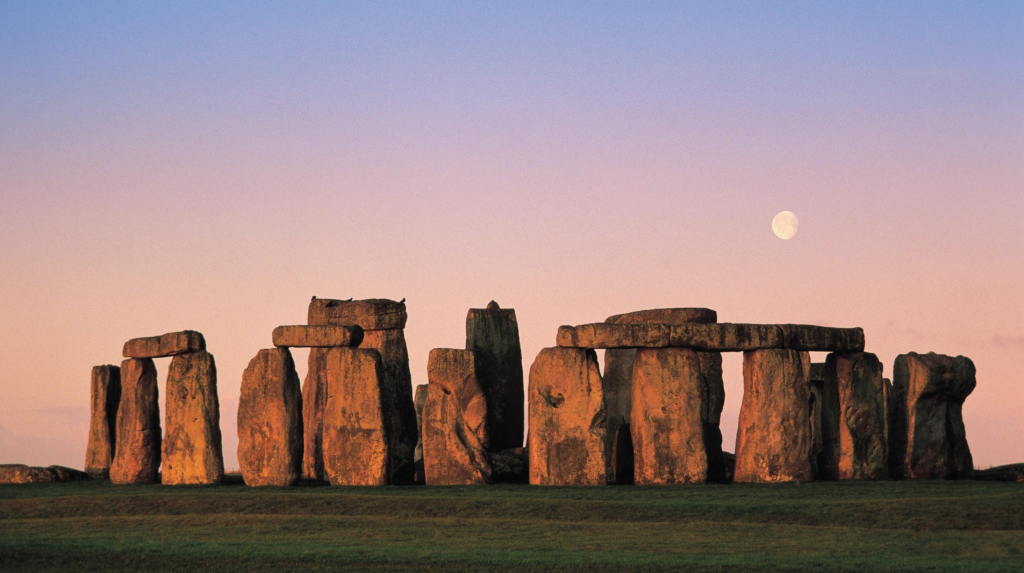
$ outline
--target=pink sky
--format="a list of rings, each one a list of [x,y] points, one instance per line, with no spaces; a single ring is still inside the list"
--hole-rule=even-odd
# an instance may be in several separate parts
[[[911,351],[967,355],[977,365],[978,385],[963,409],[971,449],[978,466],[1024,461],[1024,117],[1023,10],[1018,4],[917,13],[908,9],[832,12],[809,4],[787,12],[663,7],[578,14],[565,6],[397,10],[278,10],[78,7],[79,15],[25,5],[0,7],[0,96],[0,463],[83,465],[92,365],[120,362],[121,345],[129,338],[186,329],[203,331],[218,366],[226,465],[235,468],[235,413],[242,370],[280,324],[303,324],[310,296],[408,299],[407,335],[414,383],[426,383],[427,352],[434,347],[463,347],[465,311],[494,299],[518,312],[525,371],[562,324],[585,323],[637,309],[680,306],[714,307],[723,322],[781,322],[863,327],[889,378],[896,354]],[[741,354],[726,355],[725,444],[731,450],[741,395]],[[784,209],[800,216],[800,231],[790,242],[772,236],[771,218]],[[169,360],[158,361],[162,387]],[[304,376],[305,352],[294,352]]]

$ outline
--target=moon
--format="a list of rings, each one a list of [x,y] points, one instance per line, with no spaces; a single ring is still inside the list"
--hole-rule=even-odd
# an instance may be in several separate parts
[[[772,221],[772,230],[777,237],[784,240],[788,240],[796,235],[798,228],[798,219],[796,215],[789,211],[782,211],[775,216]]]

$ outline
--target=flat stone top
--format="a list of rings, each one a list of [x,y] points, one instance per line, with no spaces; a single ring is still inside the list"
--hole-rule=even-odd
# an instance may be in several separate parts
[[[198,352],[206,349],[205,339],[202,334],[196,331],[186,330],[187,331],[174,332],[156,336],[131,339],[124,344],[123,351],[123,356],[127,358],[152,358],[172,356],[193,352]]]
[[[715,310],[704,308],[665,308],[644,310],[609,316],[604,322],[612,324],[663,324],[700,323],[717,323],[717,314]]]
[[[357,326],[317,325],[295,325],[293,326],[280,326],[274,329],[272,336],[274,347],[317,347],[321,348],[332,347],[357,347],[363,340],[363,329]]]
[[[398,302],[388,299],[343,300],[314,298],[310,303],[308,309],[308,324],[313,325],[359,326],[364,330],[378,330],[401,329],[405,327],[407,319],[406,307],[404,301]]]
[[[862,352],[864,348],[864,334],[861,328],[834,328],[810,325],[779,325],[722,323],[644,324],[619,324],[597,323],[584,325],[560,327],[557,336],[557,346],[601,349],[627,348],[687,347],[707,351],[742,351],[764,349],[788,349],[806,351]]]

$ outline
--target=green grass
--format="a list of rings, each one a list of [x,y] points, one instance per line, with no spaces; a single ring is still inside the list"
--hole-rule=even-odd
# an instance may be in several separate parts
[[[293,488],[252,489],[237,484],[214,487],[114,486],[104,481],[0,487],[0,571],[363,571],[660,571],[1015,572],[1024,570],[1024,485],[1009,483],[955,482],[821,483],[766,486],[747,485],[672,487],[545,488],[528,486],[336,488],[310,485]]]

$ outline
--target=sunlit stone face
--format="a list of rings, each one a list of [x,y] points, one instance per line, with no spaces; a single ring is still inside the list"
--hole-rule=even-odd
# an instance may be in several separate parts
[[[790,239],[797,233],[798,227],[798,219],[796,215],[789,211],[784,211],[777,214],[772,221],[772,229],[775,235],[781,239],[786,240]]]

